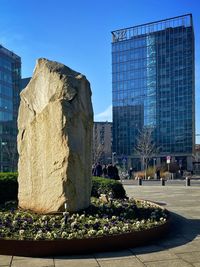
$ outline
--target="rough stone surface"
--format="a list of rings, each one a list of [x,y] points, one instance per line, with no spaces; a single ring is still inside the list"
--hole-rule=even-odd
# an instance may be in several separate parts
[[[19,154],[18,173],[19,191],[18,195],[19,207],[41,213],[48,213],[64,210],[64,204],[67,203],[67,210],[74,211],[88,207],[90,202],[91,186],[91,150],[93,119],[93,114],[90,85],[85,76],[70,69],[62,64],[44,59],[38,59],[31,81],[21,93],[21,100],[18,119],[18,150]]]

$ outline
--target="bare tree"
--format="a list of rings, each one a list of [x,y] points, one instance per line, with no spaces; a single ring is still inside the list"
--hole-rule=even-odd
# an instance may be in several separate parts
[[[101,161],[99,160],[103,157],[104,151],[104,143],[101,143],[96,147],[93,146],[93,163],[95,163],[99,161]]]
[[[144,127],[139,133],[137,140],[137,145],[136,143],[135,149],[136,153],[140,156],[142,164],[144,168],[145,174],[145,180],[146,178],[148,165],[150,160],[157,151],[156,145],[155,144],[152,139],[152,136],[153,128]]]

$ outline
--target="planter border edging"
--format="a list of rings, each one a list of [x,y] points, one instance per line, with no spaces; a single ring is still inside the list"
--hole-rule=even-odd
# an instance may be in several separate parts
[[[38,257],[53,256],[66,255],[90,253],[96,252],[111,251],[123,249],[131,247],[131,248],[139,246],[146,245],[164,236],[167,232],[169,228],[171,221],[171,217],[169,212],[166,222],[163,224],[149,229],[141,230],[129,233],[111,235],[91,238],[79,239],[75,239],[67,240],[69,239],[47,240],[16,240],[0,239],[0,254],[5,255],[25,256],[30,257]],[[152,204],[153,206],[157,206],[163,209],[160,205],[147,201],[147,202]]]

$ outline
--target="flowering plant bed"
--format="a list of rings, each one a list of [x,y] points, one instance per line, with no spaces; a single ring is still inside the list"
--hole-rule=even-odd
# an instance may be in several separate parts
[[[82,253],[88,253],[96,251],[102,251],[125,248],[124,247],[141,245],[158,238],[165,233],[169,224],[169,215],[168,211],[155,204],[145,201],[132,199],[128,200],[111,200],[106,203],[101,202],[99,199],[92,198],[91,205],[87,210],[71,214],[67,212],[52,215],[41,215],[32,213],[28,211],[21,211],[16,209],[8,210],[4,208],[0,211],[0,254],[8,254],[28,256],[39,256],[56,255]]]

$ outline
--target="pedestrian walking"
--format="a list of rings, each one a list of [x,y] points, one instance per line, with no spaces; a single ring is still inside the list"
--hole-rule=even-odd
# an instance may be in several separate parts
[[[114,171],[112,163],[110,163],[107,168],[107,172],[108,178],[113,179],[114,179]]]
[[[95,172],[94,176],[96,176],[101,177],[103,172],[102,171],[102,167],[100,163],[101,162],[98,162],[95,168]]]
[[[116,163],[113,167],[114,177],[115,180],[120,180],[118,169],[116,165]]]
[[[102,169],[103,177],[106,178],[108,177],[107,165],[105,164]]]

